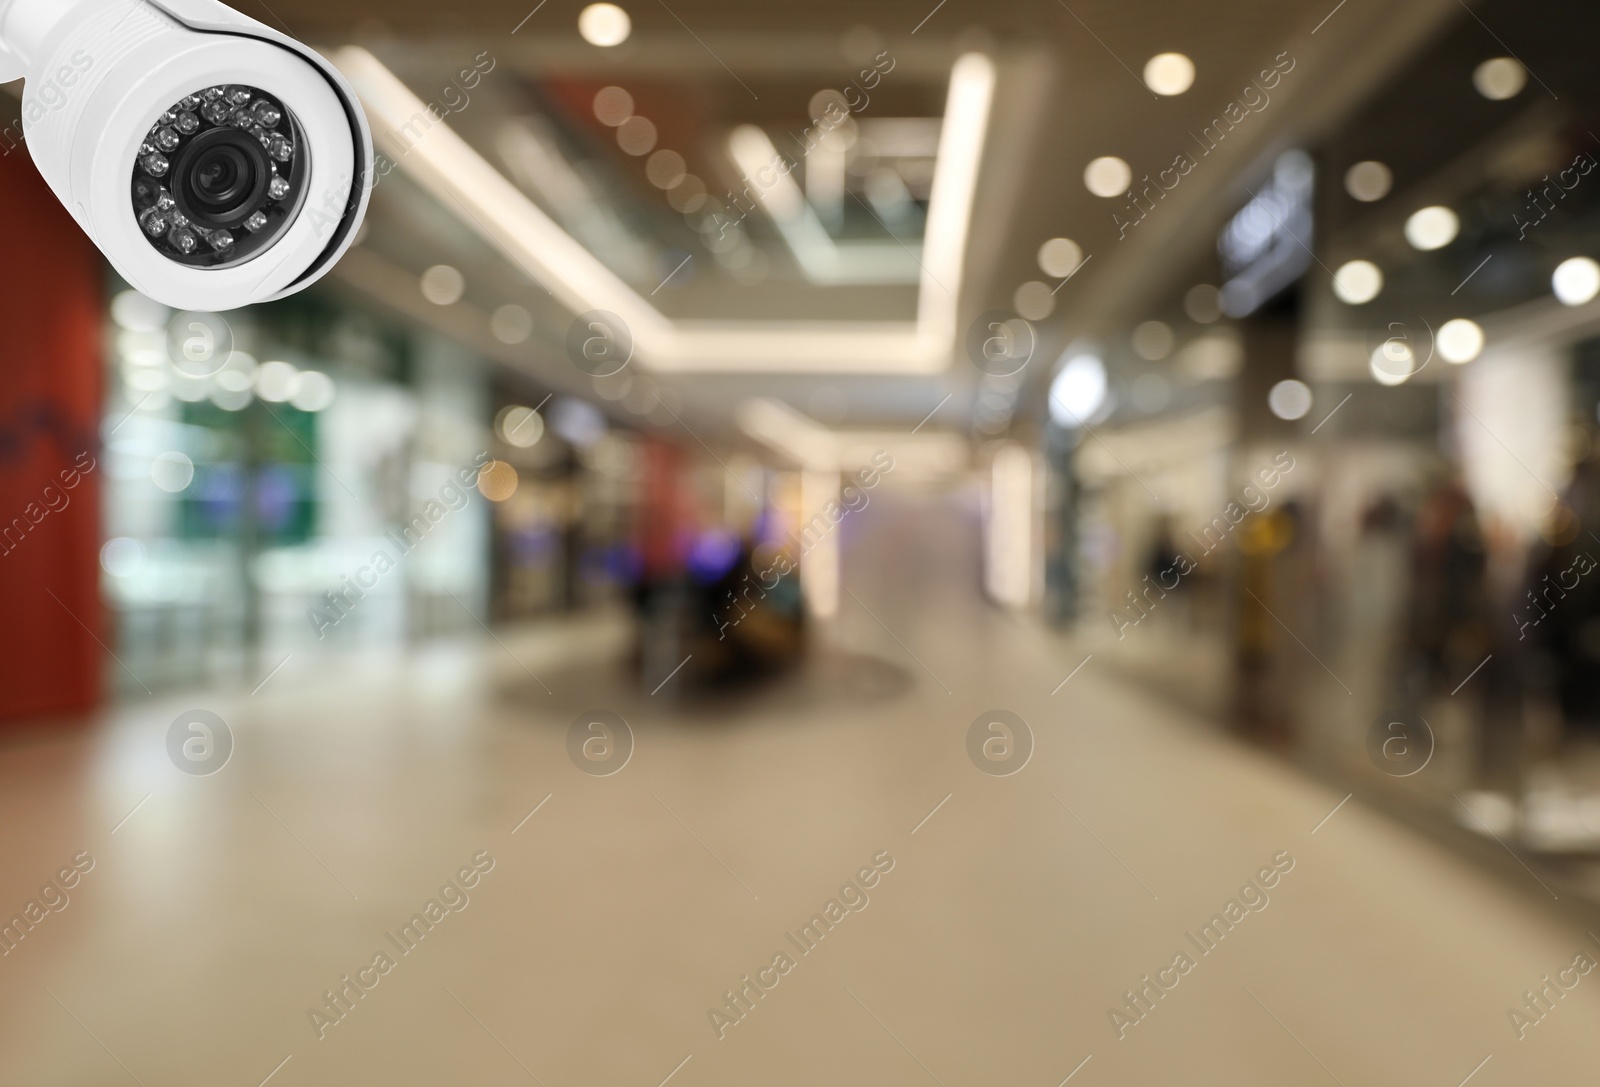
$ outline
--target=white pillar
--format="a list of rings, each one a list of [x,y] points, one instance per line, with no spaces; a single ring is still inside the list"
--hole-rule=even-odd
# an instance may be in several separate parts
[[[840,571],[839,526],[828,516],[827,509],[831,502],[837,511],[841,477],[837,471],[808,469],[801,476],[800,523],[796,533],[808,547],[800,564],[803,595],[812,616],[823,619],[830,618],[838,612],[840,596]]]
[[[985,581],[988,592],[995,601],[1008,607],[1025,608],[1032,602],[1034,585],[1034,509],[1035,475],[1032,455],[1020,446],[1008,443],[997,451],[992,462],[986,543]]]

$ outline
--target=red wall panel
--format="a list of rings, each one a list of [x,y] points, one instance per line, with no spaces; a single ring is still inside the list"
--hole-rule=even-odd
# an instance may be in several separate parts
[[[102,406],[101,338],[104,273],[100,255],[46,187],[21,145],[0,156],[0,722],[85,711],[99,702],[104,651],[95,638],[106,639],[99,589],[100,489],[104,472],[98,437]]]

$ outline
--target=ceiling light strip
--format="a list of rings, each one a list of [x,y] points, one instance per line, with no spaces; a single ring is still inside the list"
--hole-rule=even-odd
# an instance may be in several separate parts
[[[957,320],[964,267],[979,174],[992,108],[996,77],[994,62],[980,53],[961,55],[952,68],[931,191],[923,249],[923,273],[919,295],[918,319],[919,333],[930,348],[952,353],[958,338]]]
[[[468,224],[577,314],[596,308],[613,311],[629,324],[641,364],[656,370],[686,372],[934,373],[946,369],[958,344],[956,324],[962,268],[994,88],[994,64],[981,54],[962,55],[953,68],[929,209],[917,322],[789,321],[671,321],[566,232],[444,122],[373,54],[357,46],[337,51],[333,60],[355,87],[371,117],[378,145],[443,206],[464,211]]]
[[[464,210],[483,237],[552,292],[562,304],[578,313],[598,308],[614,311],[628,323],[637,342],[666,334],[666,318],[562,228],[444,122],[374,55],[361,47],[347,47],[335,53],[334,62],[356,88],[371,119],[376,143],[446,208]]]

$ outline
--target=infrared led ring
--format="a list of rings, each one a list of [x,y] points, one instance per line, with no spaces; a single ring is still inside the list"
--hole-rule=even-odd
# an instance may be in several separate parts
[[[304,200],[309,159],[298,120],[278,99],[256,88],[240,85],[213,85],[180,99],[163,112],[138,149],[132,177],[132,206],[144,236],[157,251],[176,263],[198,268],[217,268],[240,264],[266,251],[287,232]]]

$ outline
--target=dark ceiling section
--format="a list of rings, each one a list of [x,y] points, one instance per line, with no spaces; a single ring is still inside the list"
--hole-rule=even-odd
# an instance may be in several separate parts
[[[1501,0],[1461,14],[1451,27],[1374,93],[1325,151],[1327,222],[1345,239],[1329,264],[1362,255],[1388,267],[1387,305],[1415,309],[1427,320],[1445,316],[1441,298],[1454,308],[1501,309],[1547,295],[1550,273],[1562,259],[1600,239],[1600,183],[1582,184],[1541,197],[1555,176],[1587,154],[1600,158],[1600,115],[1580,105],[1600,100],[1600,69],[1570,47],[1570,37],[1591,41],[1600,31],[1600,9],[1574,0]],[[1461,214],[1461,234],[1443,249],[1422,254],[1405,243],[1402,226],[1412,210],[1435,204],[1451,205]],[[1523,92],[1506,101],[1493,101],[1474,91],[1473,74],[1480,62],[1509,52],[1521,58],[1531,76]],[[1389,164],[1394,174],[1394,190],[1386,200],[1369,205],[1343,199],[1342,178],[1351,164],[1372,158]],[[1561,223],[1556,229],[1539,229],[1546,217]],[[1551,25],[1566,28],[1563,36],[1548,33]]]
[[[1072,18],[1061,4],[1043,0],[980,4],[970,0],[949,0],[935,11],[937,0],[873,0],[869,7],[853,0],[817,0],[802,4],[721,0],[675,0],[669,5],[657,2],[628,7],[637,39],[690,30],[703,38],[743,33],[774,35],[832,29],[837,32],[867,22],[886,34],[909,35],[913,32],[943,37],[963,31],[1027,35],[1050,34],[1048,23]],[[577,0],[546,0],[542,5],[522,0],[482,0],[472,3],[441,4],[428,0],[388,0],[380,6],[357,0],[238,0],[237,8],[267,23],[286,23],[308,33],[347,34],[359,28],[410,35],[469,34],[504,35],[528,18],[523,34],[573,33],[577,14],[586,4]],[[1090,23],[1141,22],[1149,15],[1117,0],[1075,0],[1071,9]],[[1259,10],[1283,6],[1258,2],[1242,5],[1238,23],[1230,28],[1198,10],[1185,20],[1188,31],[1221,37],[1239,32]],[[1176,5],[1163,5],[1162,19],[1172,18]],[[619,54],[640,47],[624,44]]]
[[[895,71],[875,88],[862,120],[942,117],[951,66],[964,51],[981,50],[997,60],[998,78],[971,222],[957,319],[963,329],[984,310],[1011,307],[1018,288],[1044,278],[1036,257],[1042,242],[1071,237],[1094,263],[1053,295],[1053,312],[1038,322],[1041,358],[1050,363],[1067,343],[1155,315],[1212,256],[1217,229],[1247,197],[1243,182],[1260,176],[1283,140],[1368,96],[1449,13],[1466,18],[1455,0],[1414,0],[1399,11],[1387,0],[1352,0],[1328,5],[1241,0],[1220,17],[1213,6],[1104,0],[1029,0],[1001,4],[928,0],[789,4],[678,0],[625,4],[634,28],[627,42],[607,50],[585,44],[576,32],[580,0],[494,0],[448,5],[429,0],[239,0],[243,10],[329,48],[353,42],[371,49],[421,96],[465,58],[487,50],[500,67],[450,123],[477,152],[515,182],[503,149],[506,126],[534,124],[593,190],[595,203],[648,253],[625,269],[628,282],[670,318],[910,320],[917,312],[918,284],[834,284],[806,276],[774,220],[758,211],[740,224],[766,264],[762,276],[739,278],[706,244],[702,212],[684,212],[645,176],[648,156],[627,154],[593,110],[600,89],[620,86],[656,130],[655,148],[673,149],[719,201],[742,183],[728,146],[738,125],[759,126],[781,151],[811,124],[808,107],[819,91],[843,85],[858,68],[863,41],[893,58]],[[568,318],[476,230],[446,208],[421,209],[422,193],[397,185],[375,211],[398,232],[383,254],[396,285],[436,261],[460,261],[486,312],[513,300],[535,312],[541,334]],[[1128,200],[1093,197],[1084,186],[1084,166],[1101,155],[1125,158],[1137,179],[1155,175],[1186,153],[1199,163],[1178,191],[1130,235],[1117,221]],[[908,426],[949,392],[952,412],[971,408],[975,375],[959,348],[949,370],[928,376],[844,375],[853,399],[901,405]],[[811,380],[787,375],[682,377],[706,410],[727,420],[740,396],[785,394]],[[1214,154],[1203,154],[1198,139],[1273,66],[1293,68]],[[1139,74],[1149,57],[1171,49],[1193,57],[1198,73],[1192,88],[1174,99],[1153,96]],[[922,227],[893,228],[853,192],[841,238],[871,232],[911,254]]]

